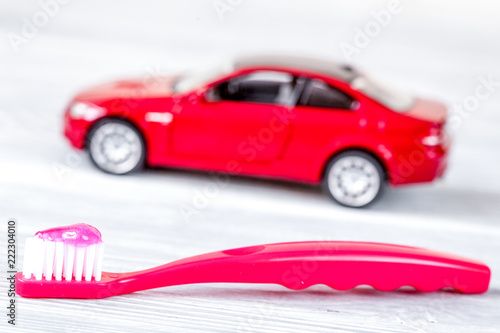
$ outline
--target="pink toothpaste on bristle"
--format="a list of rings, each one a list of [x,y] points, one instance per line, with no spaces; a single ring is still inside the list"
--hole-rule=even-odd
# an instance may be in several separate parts
[[[103,242],[97,229],[82,223],[68,227],[51,229],[38,233],[27,242],[27,252],[25,256],[25,271],[16,274],[16,292],[22,297],[83,298],[102,298],[155,288],[196,283],[275,283],[297,291],[318,284],[324,284],[339,290],[350,289],[360,285],[369,285],[379,290],[388,291],[405,286],[411,286],[420,291],[430,292],[446,288],[452,288],[463,293],[483,293],[487,291],[490,279],[490,270],[483,262],[454,255],[420,248],[380,243],[333,241],[321,241],[268,244],[208,253],[179,260],[160,266],[140,271],[123,273],[101,272]]]
[[[94,227],[87,224],[81,223],[63,227],[58,227],[49,229],[42,231],[37,232],[34,236],[42,239],[45,241],[62,242],[73,245],[77,247],[86,247],[90,245],[102,243],[102,237],[100,232]]]
[[[31,278],[33,274],[36,280],[52,280],[53,278],[57,281],[65,280],[70,282],[73,278],[77,281],[81,281],[82,277],[86,281],[96,280],[100,282],[102,273],[101,271],[103,252],[103,244],[101,234],[95,227],[82,223],[72,225],[63,227],[58,227],[37,232],[32,238],[28,238],[26,242],[26,252],[23,267],[23,276],[26,278]]]

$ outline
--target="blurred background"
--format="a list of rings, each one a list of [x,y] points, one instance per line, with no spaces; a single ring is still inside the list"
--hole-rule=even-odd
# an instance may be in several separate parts
[[[449,293],[418,294],[408,291],[385,293],[363,288],[348,292],[336,292],[320,285],[298,293],[276,286],[209,285],[177,287],[135,294],[98,302],[20,300],[19,329],[36,331],[39,324],[50,324],[53,329],[92,331],[99,329],[135,330],[146,327],[151,330],[218,331],[356,331],[388,329],[395,331],[495,331],[499,329],[500,281],[494,273],[500,269],[500,172],[500,61],[500,5],[493,1],[477,0],[472,2],[389,0],[337,1],[191,0],[187,1],[47,0],[3,0],[0,18],[0,219],[17,218],[19,252],[22,259],[24,239],[37,231],[55,226],[84,222],[98,227],[106,243],[104,271],[125,271],[146,268],[193,254],[262,243],[307,240],[352,240],[386,242],[426,247],[480,259],[493,269],[490,291],[484,295],[468,296]],[[231,56],[257,53],[286,53],[325,58],[348,63],[403,90],[445,102],[450,107],[450,127],[454,141],[448,172],[440,182],[390,190],[368,209],[354,210],[337,205],[317,188],[298,184],[233,177],[223,186],[207,173],[155,169],[120,177],[104,174],[91,165],[86,153],[73,150],[62,135],[62,113],[73,95],[89,86],[111,80],[170,74],[200,67]],[[488,98],[477,98],[478,86],[489,90]],[[72,323],[63,320],[64,313],[73,315]]]

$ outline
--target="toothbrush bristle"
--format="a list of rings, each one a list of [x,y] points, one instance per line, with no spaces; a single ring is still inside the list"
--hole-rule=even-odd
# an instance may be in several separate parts
[[[35,236],[26,240],[25,254],[23,266],[23,274],[25,278],[40,280],[53,280],[60,281],[64,280],[87,281],[100,281],[102,271],[101,267],[102,263],[104,244],[102,243],[75,246],[74,244],[65,243],[61,241],[55,241],[45,240]]]

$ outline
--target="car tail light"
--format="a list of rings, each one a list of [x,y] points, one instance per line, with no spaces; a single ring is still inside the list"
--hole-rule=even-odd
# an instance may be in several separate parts
[[[423,138],[422,139],[422,143],[427,146],[436,146],[440,144],[441,142],[441,138],[438,136],[427,136]]]
[[[441,126],[438,127],[433,127],[430,129],[428,134],[421,138],[421,141],[423,145],[428,146],[437,146],[443,143],[443,138]]]

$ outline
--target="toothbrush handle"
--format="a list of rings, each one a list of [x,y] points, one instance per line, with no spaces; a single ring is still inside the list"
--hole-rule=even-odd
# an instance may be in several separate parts
[[[158,287],[196,283],[274,283],[296,290],[303,289],[316,284],[324,284],[338,290],[346,290],[361,285],[368,285],[383,291],[393,290],[403,286],[411,286],[421,291],[433,291],[445,288],[452,288],[464,293],[484,293],[488,288],[490,277],[490,269],[481,262],[449,254],[418,248],[386,244],[357,242],[317,241],[274,244],[255,246],[210,253],[179,260],[165,265],[139,272],[121,274],[111,281],[113,294],[121,294]],[[106,275],[110,273],[104,273],[103,280],[107,280]]]

